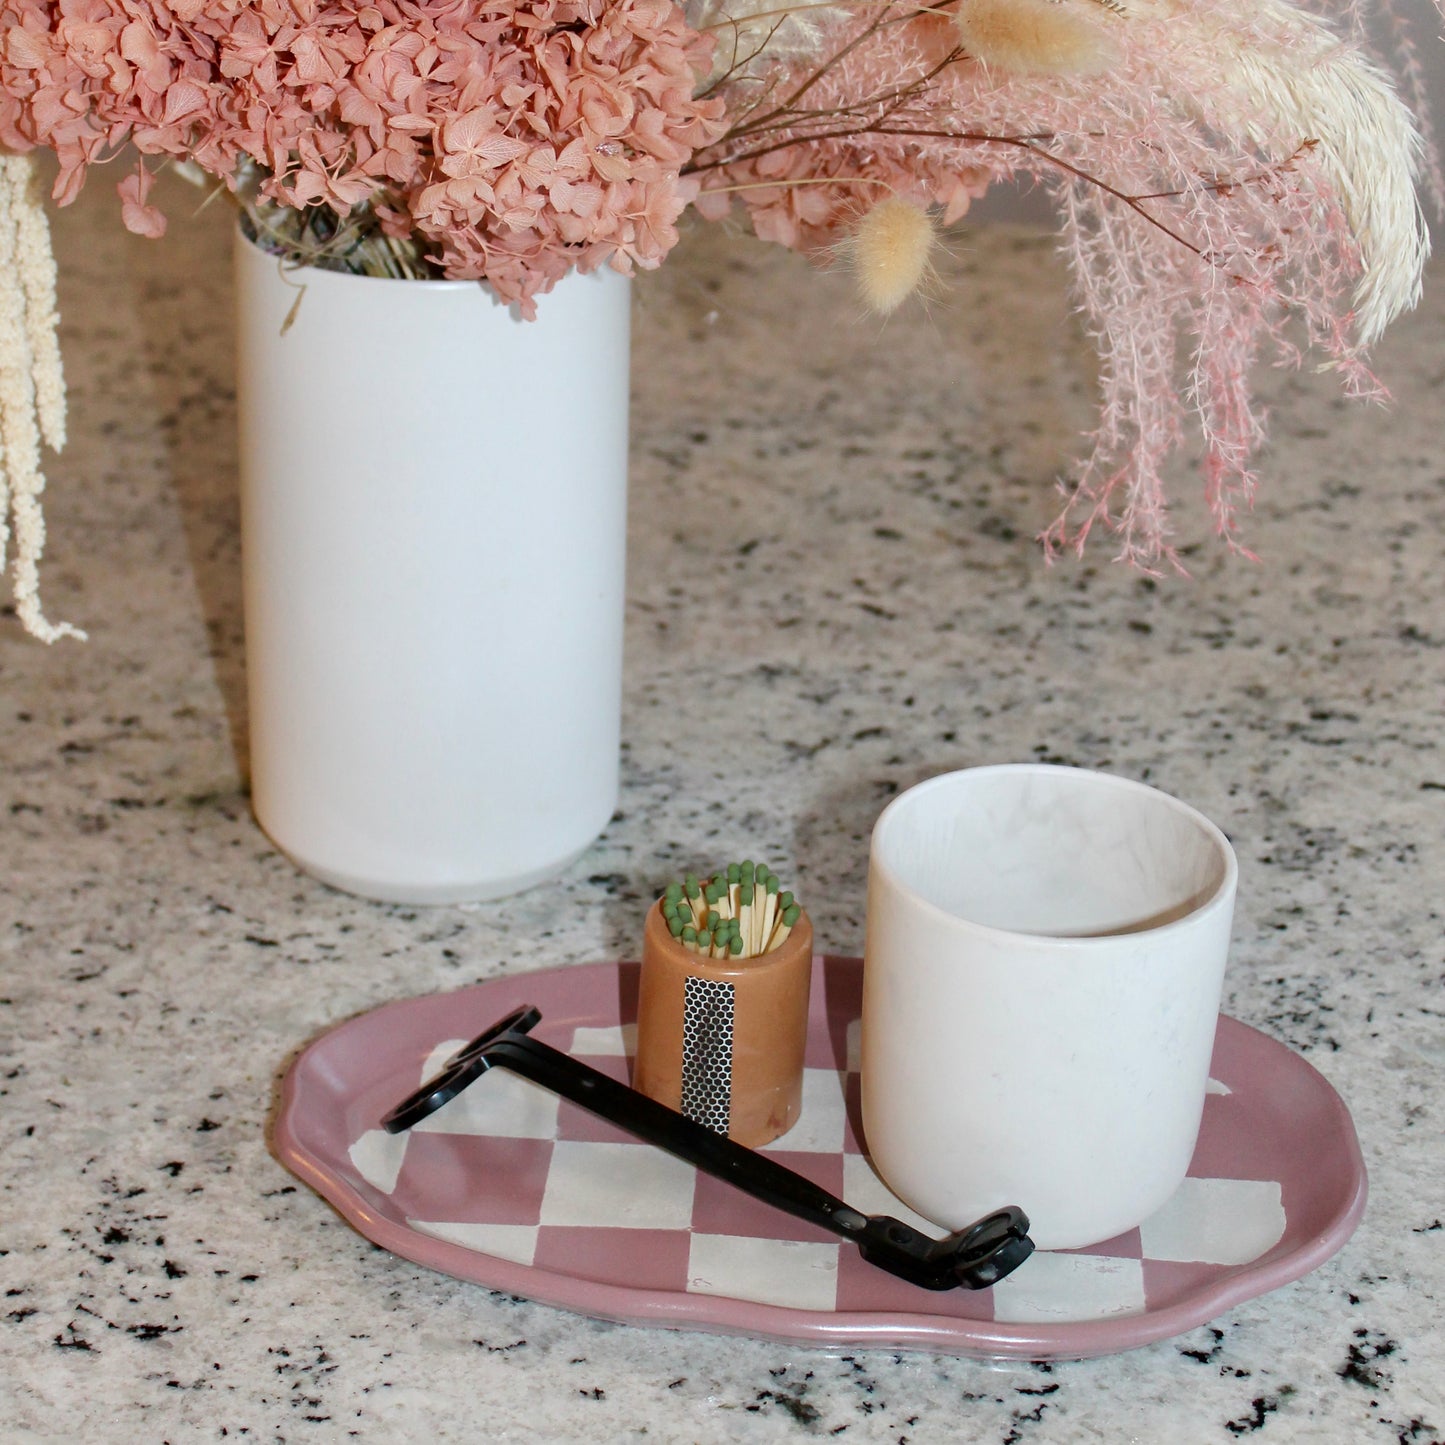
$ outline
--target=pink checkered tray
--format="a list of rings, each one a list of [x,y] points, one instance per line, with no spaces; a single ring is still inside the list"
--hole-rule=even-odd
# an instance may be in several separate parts
[[[341,1024],[306,1047],[287,1075],[274,1137],[279,1158],[371,1240],[405,1258],[468,1281],[610,1320],[756,1336],[803,1344],[925,1350],[978,1357],[1077,1358],[1115,1352],[1176,1334],[1313,1270],[1342,1246],[1364,1212],[1366,1177],[1350,1115],[1327,1081],[1290,1050],[1237,1021],[1221,1016],[1201,1134],[1189,1177],[1173,1199],[1140,1228],[1088,1250],[1037,1254],[990,1291],[926,1292],[863,1262],[852,1245],[748,1197],[502,1069],[495,1069],[408,1134],[392,1137],[376,1127],[383,1114],[473,1035],[523,1003],[543,1011],[535,1035],[625,1082],[636,1017],[637,964],[598,964],[504,977],[455,992],[394,1002]],[[890,1194],[869,1167],[857,1129],[861,961],[829,957],[815,960],[803,1110],[799,1123],[766,1151],[866,1213],[887,1213],[939,1235]]]

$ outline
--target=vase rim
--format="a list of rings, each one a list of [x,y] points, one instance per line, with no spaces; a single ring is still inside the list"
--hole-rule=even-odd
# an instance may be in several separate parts
[[[413,278],[374,276],[316,266],[309,263],[289,261],[286,256],[263,247],[249,235],[238,216],[236,232],[239,242],[258,255],[276,260],[287,275],[304,272],[311,276],[333,278],[338,282],[382,283],[409,286],[422,285],[437,289],[466,289],[483,286],[494,298],[495,294],[483,278],[472,280],[452,278]],[[496,298],[499,305],[507,304]]]

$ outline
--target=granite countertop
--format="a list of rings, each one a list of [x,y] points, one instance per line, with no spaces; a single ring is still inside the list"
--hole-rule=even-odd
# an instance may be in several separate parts
[[[0,1289],[0,1432],[8,1442],[213,1440],[884,1441],[1339,1441],[1423,1445],[1445,1439],[1445,1095],[1445,926],[1445,449],[1438,422],[1445,379],[1445,266],[1377,356],[1393,409],[1344,403],[1327,375],[1266,372],[1275,429],[1247,538],[1263,561],[1232,559],[1213,540],[1186,475],[1178,522],[1193,580],[1143,578],[1093,556],[1047,569],[1031,538],[1053,514],[1052,480],[1091,417],[1091,357],[1066,309],[1065,278],[1047,235],[1003,227],[958,234],[940,297],[881,326],[860,317],[843,279],[721,230],[699,232],[636,289],[634,449],[622,808],[602,839],[559,881],[503,903],[424,910],[364,902],[312,882],[269,847],[246,808],[227,215],[175,184],[163,243],[126,236],[104,180],[57,220],[73,440],[50,468],[48,609],[89,628],[90,642],[43,648],[0,619]],[[386,1001],[558,963],[636,956],[644,904],[669,873],[700,858],[759,852],[796,879],[827,951],[861,952],[867,830],[896,790],[949,767],[1020,758],[1066,761],[1146,779],[1190,801],[1227,829],[1242,864],[1226,1009],[1306,1056],[1351,1105],[1372,1179],[1370,1206],[1351,1242],[1316,1273],[1176,1338],[1109,1359],[1044,1366],[818,1348],[600,1323],[435,1275],[371,1246],[278,1163],[266,1142],[281,1074],[300,1046],[332,1023]]]

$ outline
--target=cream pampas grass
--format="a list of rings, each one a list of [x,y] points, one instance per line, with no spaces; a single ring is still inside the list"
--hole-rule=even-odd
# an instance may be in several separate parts
[[[967,54],[991,69],[1020,74],[1097,74],[1107,69],[1114,58],[1111,44],[1096,15],[1086,14],[1086,9],[1099,10],[1093,0],[970,0],[962,0],[955,19]]]
[[[880,315],[890,314],[929,278],[937,228],[928,211],[902,198],[887,198],[877,204],[864,215],[854,231],[839,244],[838,253],[853,272],[859,292],[869,309]]]
[[[1344,45],[1321,21],[1282,0],[1256,0],[1244,12],[1233,7],[1203,13],[1200,24],[1208,32],[1238,22],[1209,39],[1208,50],[1220,60],[1221,80],[1240,98],[1240,126],[1251,141],[1283,161],[1303,143],[1315,141],[1315,157],[1336,190],[1359,251],[1362,272],[1354,294],[1355,332],[1360,345],[1372,346],[1393,318],[1417,304],[1430,241],[1415,189],[1424,148],[1416,123],[1388,77],[1357,51]]]
[[[40,609],[38,567],[46,538],[40,499],[45,483],[40,467],[40,440],[58,449],[65,438],[65,394],[56,334],[55,269],[44,211],[35,194],[33,163],[28,157],[0,155],[0,573],[4,570],[11,526],[14,534],[13,591],[17,614],[28,632],[46,642],[85,635],[68,624],[51,624]]]

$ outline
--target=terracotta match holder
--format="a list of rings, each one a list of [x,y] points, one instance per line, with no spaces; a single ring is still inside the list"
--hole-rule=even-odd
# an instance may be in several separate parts
[[[799,1117],[812,961],[812,928],[805,910],[782,945],[758,957],[734,960],[710,959],[689,951],[670,934],[658,902],[649,911],[645,922],[639,1001],[635,1088],[748,1147],[757,1147],[783,1135]]]

